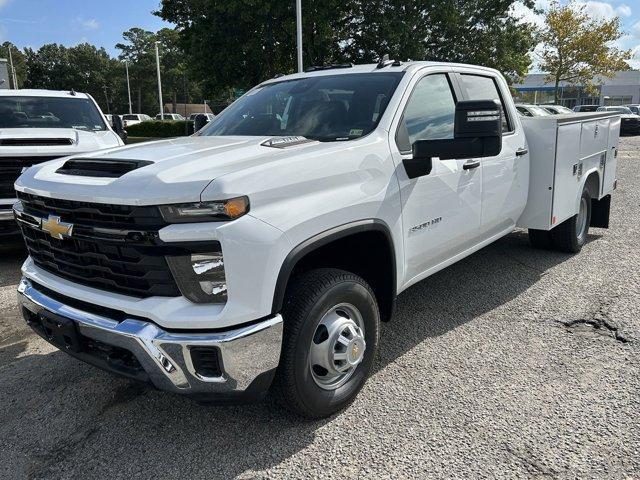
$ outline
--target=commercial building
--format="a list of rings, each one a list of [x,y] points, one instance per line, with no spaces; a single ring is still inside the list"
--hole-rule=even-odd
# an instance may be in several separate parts
[[[9,89],[10,87],[9,77],[8,72],[7,60],[5,59],[0,58],[0,89]]]
[[[604,105],[620,105],[640,103],[640,71],[636,70],[618,71],[613,78],[598,78],[596,82],[595,93],[589,92],[581,85],[576,85],[561,81],[558,103],[571,108],[577,105],[595,104]],[[512,85],[516,92],[513,96],[517,102],[539,104],[549,104],[554,103],[554,84],[545,81],[546,74],[536,74],[528,74],[522,83]]]

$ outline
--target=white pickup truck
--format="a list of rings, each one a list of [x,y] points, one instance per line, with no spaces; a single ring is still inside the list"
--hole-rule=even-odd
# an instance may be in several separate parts
[[[20,202],[14,208],[29,251],[18,293],[25,319],[36,332],[61,349],[96,366],[203,400],[236,401],[259,398],[271,388],[291,410],[308,417],[326,417],[350,404],[366,381],[378,350],[380,322],[391,319],[396,296],[406,288],[521,227],[528,227],[533,245],[577,253],[586,242],[589,226],[607,227],[614,180],[620,116],[609,113],[564,115],[526,119],[517,114],[507,83],[496,70],[474,66],[442,63],[385,61],[372,65],[325,68],[266,81],[249,91],[194,136],[142,144],[51,161],[28,169],[15,184]]]
[[[12,206],[15,202],[14,182],[25,168],[49,160],[68,156],[77,153],[99,150],[124,145],[117,133],[113,131],[95,101],[89,95],[70,91],[28,90],[0,90],[0,238],[19,232],[13,218]]]

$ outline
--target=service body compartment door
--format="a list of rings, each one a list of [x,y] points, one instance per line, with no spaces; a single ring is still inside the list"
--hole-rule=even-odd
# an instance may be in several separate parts
[[[600,153],[605,150],[608,143],[609,127],[609,119],[605,118],[582,123],[582,128],[580,138],[580,158],[585,159]]]
[[[579,158],[581,135],[581,123],[558,125],[555,161],[552,214],[550,219],[552,227],[561,223],[574,215],[576,199],[583,167]],[[592,135],[595,126],[590,131]]]
[[[617,157],[617,152],[619,140],[621,121],[620,117],[610,119],[609,127],[608,148],[604,164],[602,167],[602,172],[603,178],[601,196],[609,194],[613,191],[614,185],[616,179]]]

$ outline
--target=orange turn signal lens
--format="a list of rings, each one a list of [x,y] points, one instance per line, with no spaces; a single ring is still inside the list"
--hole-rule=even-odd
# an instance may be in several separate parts
[[[248,198],[243,196],[227,200],[224,205],[225,214],[230,218],[234,219],[239,217],[247,213],[248,209]]]

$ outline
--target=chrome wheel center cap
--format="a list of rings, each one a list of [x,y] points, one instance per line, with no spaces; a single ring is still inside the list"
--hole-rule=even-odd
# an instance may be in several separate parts
[[[360,312],[353,304],[342,303],[332,308],[323,316],[318,325],[310,346],[309,357],[309,365],[313,378],[317,385],[324,389],[334,390],[345,384],[351,377],[356,370],[358,365],[363,361],[366,350],[366,345],[363,320]]]
[[[350,365],[354,366],[358,364],[362,361],[364,354],[365,348],[365,344],[364,339],[358,338],[354,338],[350,343],[346,350],[347,354],[347,360]]]

